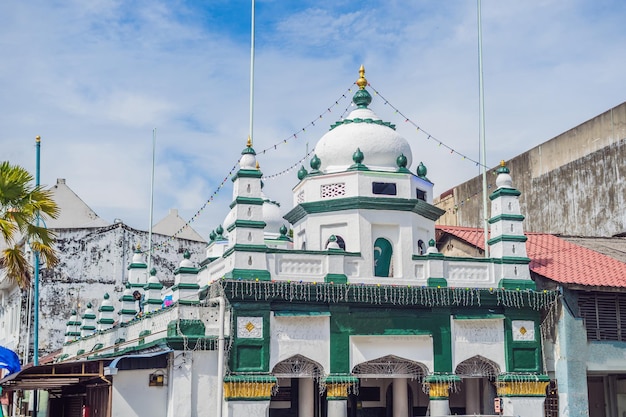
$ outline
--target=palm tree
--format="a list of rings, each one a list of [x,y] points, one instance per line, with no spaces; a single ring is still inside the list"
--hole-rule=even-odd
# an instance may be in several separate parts
[[[18,284],[22,288],[26,288],[30,285],[31,271],[31,266],[25,255],[24,247],[28,243],[33,251],[37,251],[49,267],[54,266],[58,261],[54,244],[56,235],[45,227],[39,225],[39,216],[45,215],[51,218],[57,218],[59,211],[57,204],[53,201],[51,192],[33,184],[33,176],[23,168],[5,161],[0,164],[0,236],[5,242],[0,241],[0,268],[4,268],[7,277]]]

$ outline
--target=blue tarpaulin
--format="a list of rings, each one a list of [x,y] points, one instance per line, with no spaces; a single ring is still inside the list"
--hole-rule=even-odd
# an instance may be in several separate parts
[[[4,347],[0,346],[0,368],[6,369],[8,370],[8,374],[12,374],[20,371],[21,369],[19,358],[17,354],[13,351]]]

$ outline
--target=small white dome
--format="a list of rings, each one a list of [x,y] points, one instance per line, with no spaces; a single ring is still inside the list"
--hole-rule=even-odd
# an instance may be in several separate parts
[[[240,160],[240,168],[243,169],[256,169],[256,158],[254,154],[250,153],[245,153],[247,154],[243,154]]]
[[[263,213],[263,220],[266,224],[265,231],[267,233],[280,233],[280,227],[287,222],[282,218],[279,205],[275,202],[267,200],[266,199],[262,207]]]
[[[371,169],[394,170],[398,168],[396,160],[402,153],[407,159],[407,167],[411,167],[412,157],[411,148],[407,141],[393,129],[382,121],[373,111],[367,108],[358,108],[350,113],[343,123],[337,126],[324,135],[316,145],[315,152],[321,162],[321,172],[336,172],[345,170],[354,164],[353,155],[357,149],[360,149],[364,156],[363,164]]]

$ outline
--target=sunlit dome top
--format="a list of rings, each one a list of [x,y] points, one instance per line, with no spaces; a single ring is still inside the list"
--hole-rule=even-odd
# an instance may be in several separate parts
[[[324,135],[316,145],[315,152],[321,163],[320,170],[324,172],[336,172],[345,170],[354,164],[353,155],[358,148],[364,156],[362,163],[371,169],[382,170],[397,170],[397,159],[402,153],[407,159],[407,167],[411,166],[412,158],[411,148],[406,140],[395,131],[395,126],[383,120],[367,107],[371,102],[372,98],[365,88],[367,81],[364,77],[365,69],[361,66],[359,79],[356,83],[359,87],[352,100],[357,107],[346,118],[332,125],[330,131]]]

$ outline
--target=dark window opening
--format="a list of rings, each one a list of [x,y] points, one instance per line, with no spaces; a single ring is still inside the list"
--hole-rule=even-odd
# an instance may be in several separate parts
[[[426,201],[426,192],[422,190],[418,189],[416,189],[416,195],[417,199],[421,200]]]
[[[418,245],[418,254],[420,255],[424,255],[426,252],[426,247],[424,241],[420,239],[418,242],[417,247]]]
[[[397,188],[395,183],[391,183],[373,182],[372,185],[372,193],[374,194],[387,195],[396,195],[397,193]]]
[[[340,236],[339,235],[335,235],[337,243],[341,249],[345,251],[345,243],[344,239]],[[328,239],[325,246],[326,250],[330,241]]]

